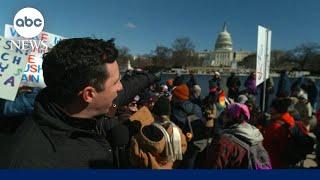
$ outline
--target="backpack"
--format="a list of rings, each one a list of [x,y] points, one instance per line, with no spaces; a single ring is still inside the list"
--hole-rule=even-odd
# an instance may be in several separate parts
[[[264,170],[268,170],[272,169],[272,167],[270,159],[268,153],[264,147],[263,148],[262,142],[260,142],[257,144],[255,144],[251,145],[237,137],[231,134],[223,134],[223,136],[225,136],[230,139],[234,142],[238,144],[242,147],[247,150],[248,160],[248,169]]]
[[[193,146],[197,151],[202,152],[211,142],[212,138],[210,137],[209,130],[202,121],[201,119],[194,115],[189,115],[187,118],[187,130],[194,136],[189,144],[189,145]]]
[[[299,126],[298,123],[295,123],[294,127],[289,127],[289,125],[283,121],[279,121],[279,123],[287,128],[289,132],[288,135],[288,143],[285,148],[285,149],[281,156],[282,160],[290,165],[294,165],[301,161],[305,160],[307,155],[307,154],[311,154],[314,150],[315,140],[312,136],[303,132],[302,127]]]

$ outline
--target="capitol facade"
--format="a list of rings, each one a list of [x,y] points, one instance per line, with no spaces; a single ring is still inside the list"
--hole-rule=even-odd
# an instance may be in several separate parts
[[[226,22],[223,27],[223,31],[219,33],[215,43],[213,51],[209,52],[199,52],[198,55],[200,58],[204,58],[204,66],[225,67],[237,66],[236,65],[237,63],[241,61],[246,57],[252,54],[253,54],[253,52],[245,51],[239,50],[241,51],[236,51],[233,49],[233,45],[232,41],[231,34],[228,32]]]

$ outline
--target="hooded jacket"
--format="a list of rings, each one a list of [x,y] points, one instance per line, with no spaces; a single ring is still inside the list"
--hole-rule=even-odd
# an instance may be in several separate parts
[[[17,129],[16,133],[9,142],[12,144],[7,144],[7,152],[4,157],[1,157],[0,166],[6,168],[113,168],[113,161],[112,150],[109,144],[105,138],[97,133],[97,123],[96,119],[83,119],[70,117],[57,105],[51,101],[45,89],[37,96],[35,103],[35,107],[33,115],[25,120],[21,126]]]
[[[217,140],[213,141],[209,147],[205,164],[205,168],[212,168],[223,169],[227,168],[231,169],[242,168],[248,168],[249,159],[248,158],[248,151],[240,145],[228,137],[223,135],[230,134],[240,139],[249,145],[256,145],[263,141],[263,137],[259,130],[255,127],[245,122],[242,123],[235,124],[223,130],[221,136]]]
[[[190,115],[195,115],[200,121],[203,118],[201,108],[197,105],[188,100],[184,101],[178,101],[177,99],[177,102],[173,102],[172,107],[171,120],[182,129],[184,129],[187,124],[187,117]]]
[[[278,97],[288,97],[290,92],[290,80],[287,74],[286,73],[282,73],[281,72],[280,77],[278,84],[276,95]]]
[[[244,84],[246,88],[248,93],[251,94],[255,95],[257,94],[256,81],[256,80],[249,77],[245,82],[245,84]]]
[[[294,118],[288,113],[284,113],[282,114],[278,114],[273,117],[272,118],[272,123],[268,125],[264,131],[264,145],[270,156],[271,162],[273,166],[273,168],[287,168],[290,166],[281,160],[281,154],[284,153],[286,145],[287,145],[288,141],[289,129],[280,122],[281,121],[285,123],[290,127],[293,127],[295,124]]]
[[[6,117],[19,116],[25,116],[30,114],[33,112],[34,102],[37,95],[41,89],[39,88],[34,88],[30,91],[32,92],[25,92],[17,95],[16,99],[13,101],[5,101],[4,105],[3,106],[3,110],[2,115]]]
[[[249,145],[255,145],[263,141],[263,137],[259,130],[255,127],[245,122],[239,124],[235,124],[222,131],[221,137],[211,143],[208,149],[207,156],[207,160],[204,167],[207,168],[212,168],[223,169],[227,168],[231,169],[244,168],[248,168],[249,161],[248,156],[248,151],[240,145],[232,140],[223,134],[230,134],[240,139]]]

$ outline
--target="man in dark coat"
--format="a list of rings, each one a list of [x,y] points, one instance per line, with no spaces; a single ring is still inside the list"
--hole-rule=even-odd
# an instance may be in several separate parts
[[[1,167],[10,168],[113,168],[113,158],[111,146],[104,136],[97,131],[97,117],[103,115],[107,114],[114,101],[122,87],[118,65],[116,60],[118,56],[118,52],[112,40],[107,41],[85,38],[75,38],[60,41],[50,52],[44,55],[43,60],[43,70],[44,80],[47,86],[45,89],[40,92],[36,99],[34,112],[32,117],[26,119],[23,123],[17,130],[15,134],[2,149],[0,164]]]
[[[227,81],[228,93],[228,97],[234,99],[235,101],[238,96],[239,94],[239,89],[241,85],[241,83],[238,77],[236,77],[234,72],[232,72],[230,76],[231,77],[228,77]]]
[[[291,84],[290,80],[288,76],[288,71],[284,70],[280,72],[280,78],[278,84],[276,95],[278,97],[288,97],[290,94],[290,88]]]
[[[314,79],[310,78],[307,78],[305,83],[303,84],[302,84],[301,88],[305,90],[307,92],[308,96],[310,102],[312,107],[315,108],[317,107],[315,105],[318,99],[319,93],[319,91],[316,84]]]

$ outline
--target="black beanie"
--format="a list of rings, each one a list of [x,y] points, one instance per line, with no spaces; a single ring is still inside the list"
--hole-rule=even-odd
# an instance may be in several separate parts
[[[170,102],[168,98],[164,96],[161,96],[155,104],[152,110],[152,112],[156,115],[162,116],[163,115],[168,115],[168,117],[171,113],[171,111]]]
[[[293,103],[292,102],[290,98],[278,98],[274,100],[273,99],[271,106],[272,107],[279,113],[284,113],[288,112],[288,110],[289,106]]]

